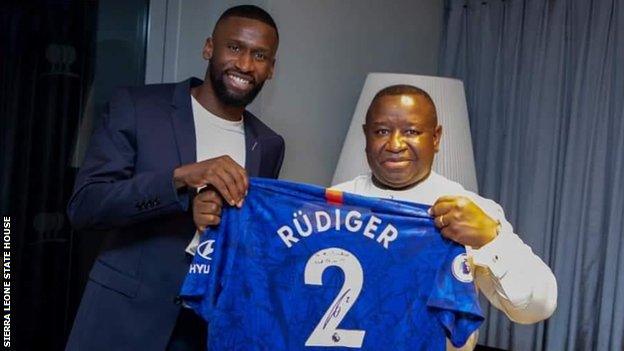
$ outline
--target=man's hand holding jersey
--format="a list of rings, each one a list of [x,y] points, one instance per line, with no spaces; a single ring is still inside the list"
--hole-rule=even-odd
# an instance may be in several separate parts
[[[223,203],[222,198],[215,190],[204,188],[193,200],[193,219],[197,229],[202,233],[209,225],[218,225],[220,222],[221,211]]]
[[[200,188],[211,185],[217,190],[230,205],[242,206],[242,202],[248,188],[249,182],[247,174],[244,168],[237,164],[233,159],[226,155],[195,163],[184,165],[174,170],[174,183],[177,189],[184,187],[195,188]]]
[[[220,223],[221,208],[223,204],[222,198],[229,204],[233,206],[241,207],[249,185],[249,180],[245,169],[228,156],[224,155],[219,157],[181,166],[174,171],[174,182],[176,189],[184,188],[203,189],[193,200],[193,218],[198,230],[203,231],[208,225],[216,225]]]
[[[440,230],[443,236],[460,244],[469,246],[475,248],[479,248],[485,245],[491,241],[496,237],[499,223],[490,217],[476,204],[469,198],[462,196],[441,196],[430,209],[430,214],[435,218],[435,224]]]

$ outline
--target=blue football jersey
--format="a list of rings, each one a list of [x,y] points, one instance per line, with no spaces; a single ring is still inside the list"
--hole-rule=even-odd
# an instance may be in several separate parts
[[[462,345],[483,320],[464,248],[442,237],[427,212],[427,206],[404,202],[365,197],[313,186],[283,181],[253,178],[242,209],[224,207],[220,226],[204,232],[181,291],[186,303],[209,323],[209,350],[444,350],[447,336],[456,347]]]

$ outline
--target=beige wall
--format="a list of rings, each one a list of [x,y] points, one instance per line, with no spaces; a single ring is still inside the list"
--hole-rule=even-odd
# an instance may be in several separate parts
[[[391,72],[433,75],[437,70],[437,61],[442,19],[443,2],[439,0],[322,0],[273,0],[245,2],[256,4],[266,9],[275,19],[280,32],[280,44],[275,78],[266,84],[264,90],[250,109],[286,138],[286,157],[280,178],[308,182],[323,185],[329,185],[358,97],[367,73],[372,72]],[[241,1],[173,0],[154,0],[150,12],[152,23],[148,44],[147,83],[184,80],[191,75],[203,77],[206,64],[201,58],[201,47],[221,12]]]

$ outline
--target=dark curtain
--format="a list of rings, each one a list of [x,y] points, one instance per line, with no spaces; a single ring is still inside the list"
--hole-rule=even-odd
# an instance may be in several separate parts
[[[101,239],[98,233],[76,233],[72,231],[65,214],[65,209],[72,190],[75,175],[88,141],[93,122],[117,85],[141,85],[144,79],[147,4],[146,0],[100,2],[95,0],[42,0],[38,1],[3,1],[0,5],[0,102],[1,132],[0,175],[2,216],[11,216],[11,350],[63,350],[87,276]]]
[[[11,216],[12,232],[12,337],[11,350],[47,350],[62,349],[69,321],[69,299],[72,233],[65,215],[65,208],[73,185],[75,170],[71,166],[71,158],[86,88],[92,79],[94,38],[97,5],[96,1],[36,1],[32,2],[10,2],[2,4],[2,64],[0,80],[3,135],[2,164],[2,214]]]
[[[557,311],[549,321],[530,326],[514,325],[500,312],[489,306],[486,325],[481,329],[481,343],[516,350],[624,350],[624,21],[624,0],[499,0],[479,1],[447,0],[439,74],[463,79],[466,89],[480,190],[486,196],[500,201],[519,234],[552,268],[558,281],[559,295]]]

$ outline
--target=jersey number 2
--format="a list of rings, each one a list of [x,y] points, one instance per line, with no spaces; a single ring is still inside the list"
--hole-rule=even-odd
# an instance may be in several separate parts
[[[361,291],[363,283],[363,272],[360,262],[353,254],[340,248],[327,248],[319,251],[312,255],[305,266],[304,279],[307,285],[322,285],[322,276],[325,269],[331,266],[336,266],[344,272],[345,279],[342,288],[314,330],[308,338],[305,344],[307,346],[342,347],[361,348],[365,334],[365,330],[336,329],[357,299]]]

